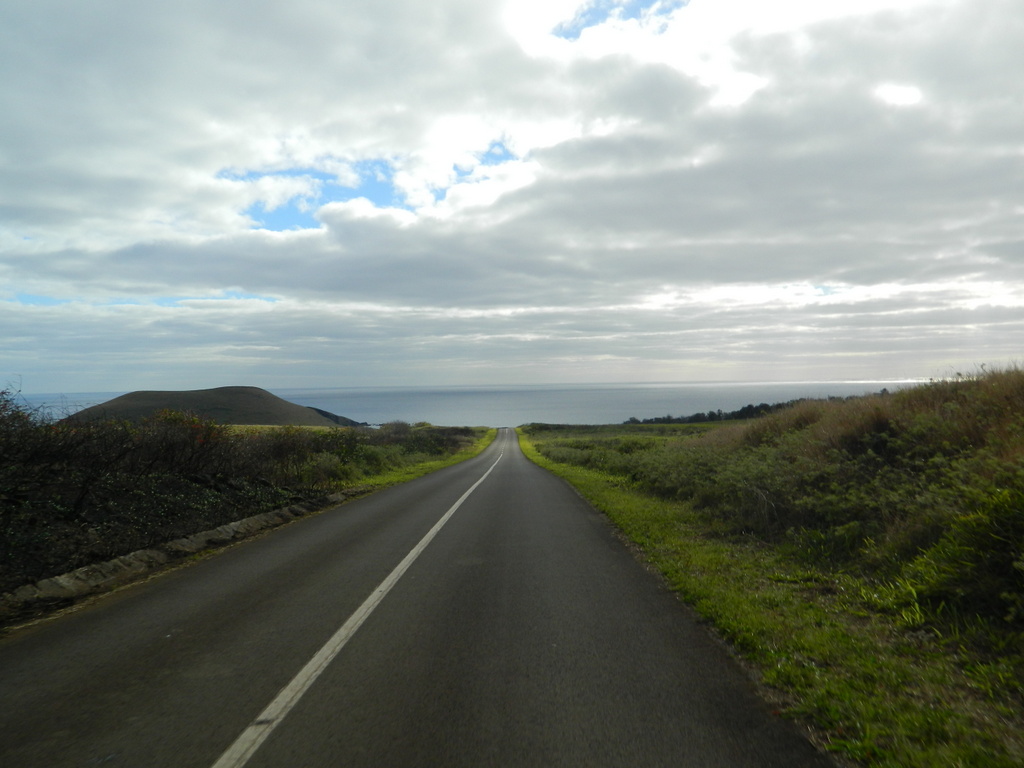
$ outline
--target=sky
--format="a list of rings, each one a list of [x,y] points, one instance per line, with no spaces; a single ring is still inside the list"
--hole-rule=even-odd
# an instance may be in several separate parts
[[[0,0],[0,386],[32,393],[121,391],[247,385],[269,388],[557,383],[925,379],[1020,363],[1024,340],[1024,20],[1018,0],[295,0],[170,0],[157,4],[123,0]]]

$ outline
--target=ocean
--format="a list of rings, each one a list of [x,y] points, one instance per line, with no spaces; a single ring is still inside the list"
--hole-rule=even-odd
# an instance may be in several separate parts
[[[551,385],[270,389],[273,394],[299,404],[318,408],[359,421],[377,425],[391,421],[422,422],[450,426],[516,426],[533,422],[580,424],[618,424],[633,417],[643,419],[669,415],[684,416],[706,411],[733,411],[750,404],[786,402],[795,399],[858,396],[886,390],[891,391],[921,383],[914,381],[842,381],[838,382],[738,383],[586,384]],[[40,394],[18,396],[30,406],[49,409],[54,415],[62,416],[118,396],[124,392]]]

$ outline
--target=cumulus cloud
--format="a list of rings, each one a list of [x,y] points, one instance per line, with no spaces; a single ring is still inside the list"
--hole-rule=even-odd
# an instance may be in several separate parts
[[[150,7],[119,0],[41,0],[9,9],[0,37],[0,282],[3,376],[18,374],[32,391],[201,386],[243,381],[276,386],[467,382],[929,377],[953,368],[1014,360],[1021,343],[1024,296],[1024,107],[1015,78],[1024,67],[1024,23],[1011,0],[879,0],[826,3],[695,0],[680,2],[317,0],[205,3],[181,0]]]

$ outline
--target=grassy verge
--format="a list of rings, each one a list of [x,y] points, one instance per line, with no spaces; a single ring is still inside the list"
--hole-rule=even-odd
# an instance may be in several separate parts
[[[361,487],[377,490],[406,482],[477,456],[494,440],[497,434],[497,429],[491,428],[470,445],[449,456],[443,458],[423,461],[415,464],[391,469],[367,478],[361,483]]]
[[[889,614],[875,610],[879,602],[872,583],[851,576],[802,564],[784,555],[779,548],[750,537],[727,532],[720,522],[693,509],[689,502],[661,499],[635,489],[628,479],[600,470],[550,460],[520,431],[521,446],[531,460],[565,478],[635,542],[678,594],[708,620],[755,669],[780,711],[813,727],[825,748],[860,763],[875,766],[972,766],[998,768],[1024,765],[1024,724],[1018,700],[1001,680],[999,664],[972,664],[934,633],[903,628]]]

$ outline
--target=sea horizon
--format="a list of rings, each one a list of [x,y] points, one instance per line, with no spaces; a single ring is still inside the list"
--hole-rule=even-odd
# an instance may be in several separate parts
[[[293,388],[263,388],[286,400],[370,424],[379,424],[391,421],[422,422],[448,426],[516,426],[528,423],[614,424],[636,418],[641,420],[667,416],[681,417],[699,413],[736,410],[747,405],[784,403],[792,400],[859,396],[918,385],[928,382],[923,379],[743,382],[729,381],[685,382],[598,382],[590,383],[426,386],[404,385]],[[44,409],[54,416],[64,416],[117,397],[127,391],[18,394],[18,398],[31,407]]]

